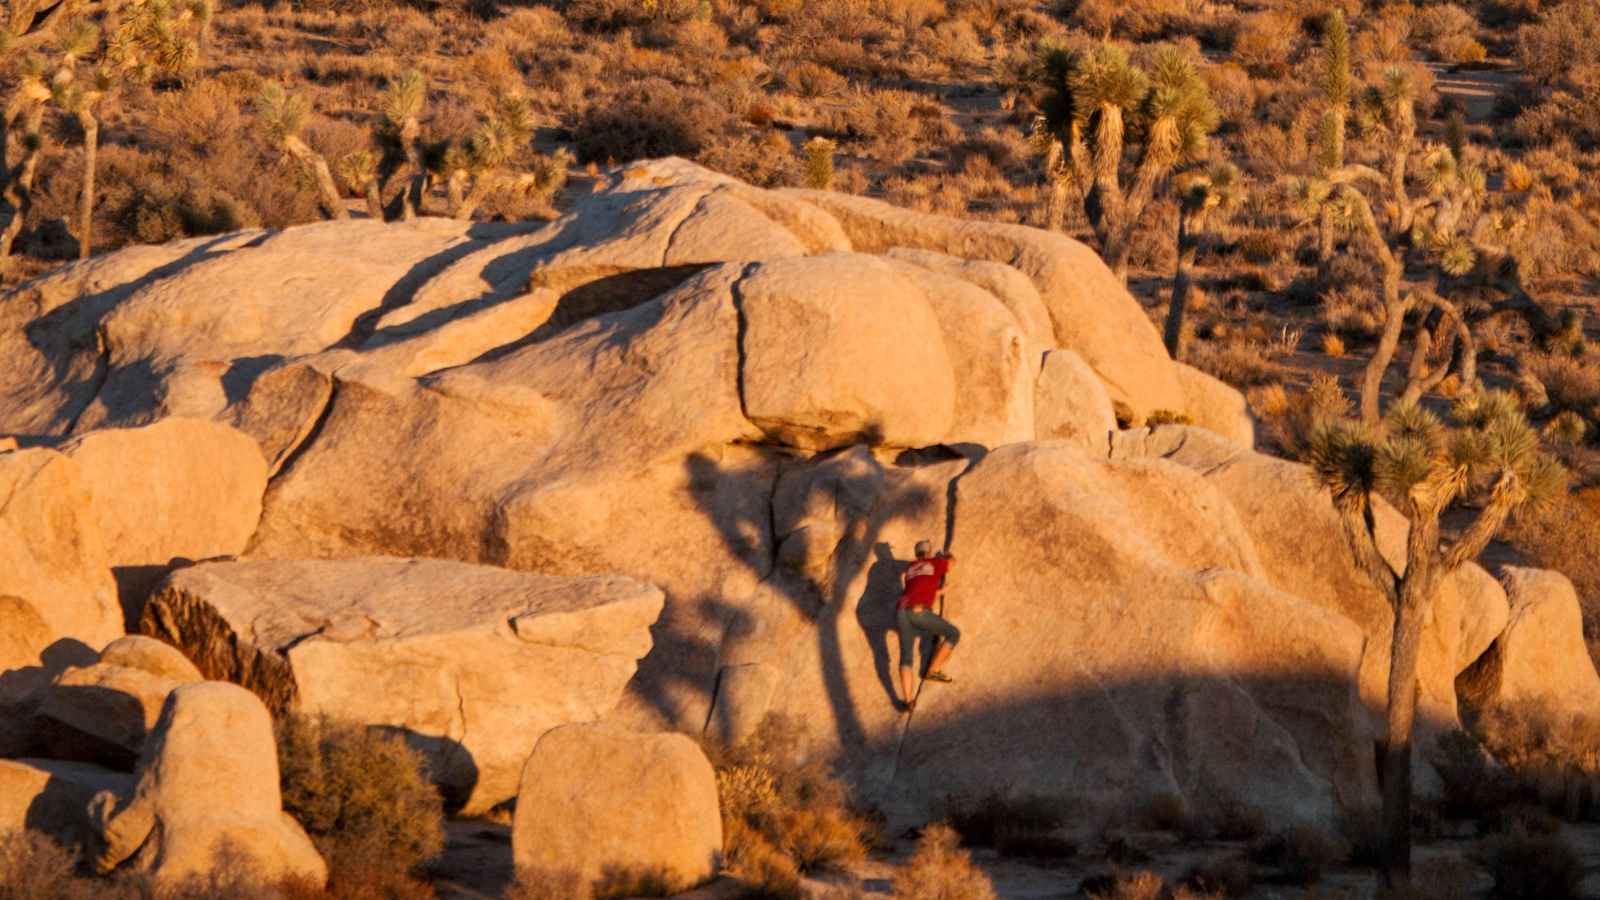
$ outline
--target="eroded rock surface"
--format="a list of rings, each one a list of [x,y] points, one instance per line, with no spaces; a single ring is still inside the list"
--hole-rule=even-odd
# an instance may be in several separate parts
[[[246,685],[276,710],[295,709],[399,729],[428,757],[432,775],[455,803],[475,813],[513,796],[525,756],[540,733],[562,723],[591,721],[609,712],[650,647],[649,628],[661,612],[662,596],[656,588],[622,577],[556,578],[443,561],[373,558],[336,561],[246,561],[203,564],[175,572],[152,598],[140,627],[182,648],[206,676]]]

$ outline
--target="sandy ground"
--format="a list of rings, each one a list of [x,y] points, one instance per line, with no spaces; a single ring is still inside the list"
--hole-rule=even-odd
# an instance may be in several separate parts
[[[438,895],[446,900],[485,900],[499,897],[513,877],[509,826],[483,820],[457,820],[449,823],[447,852],[433,869]],[[991,878],[1000,896],[1009,900],[1051,900],[1083,897],[1080,888],[1084,880],[1114,870],[1098,853],[1084,853],[1066,860],[1005,859],[990,849],[973,851],[974,862]],[[1244,854],[1248,845],[1240,842],[1185,843],[1168,834],[1152,832],[1129,835],[1128,842],[1149,854],[1149,860],[1120,867],[1125,874],[1148,868],[1176,881],[1201,864]],[[1466,860],[1476,840],[1463,837],[1418,844],[1415,857],[1418,874],[1436,884],[1448,884],[1463,897],[1482,896],[1493,885],[1488,875]],[[1370,900],[1375,894],[1375,877],[1372,870],[1345,866],[1331,869],[1319,883],[1308,887],[1263,883],[1248,896],[1262,900],[1336,900]],[[817,894],[833,885],[852,885],[869,897],[891,897],[894,874],[915,849],[912,840],[902,838],[887,852],[878,854],[849,871],[808,883]],[[1583,896],[1600,898],[1600,825],[1568,826],[1562,834],[1582,857],[1586,871]],[[739,895],[739,886],[726,878],[699,890],[679,896],[679,900],[728,900]]]

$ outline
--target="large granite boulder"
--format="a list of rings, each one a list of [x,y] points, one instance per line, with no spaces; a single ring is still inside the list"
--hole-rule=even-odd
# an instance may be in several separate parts
[[[640,734],[603,726],[571,725],[547,731],[535,745],[523,768],[512,833],[513,857],[519,871],[576,871],[583,882],[601,889],[640,875],[664,881],[674,893],[693,887],[717,875],[723,840],[716,776],[705,755],[692,739],[680,734]]]
[[[129,625],[137,622],[144,598],[173,564],[239,553],[244,549],[258,522],[267,481],[267,466],[254,439],[226,425],[208,420],[169,417],[143,427],[96,429],[63,445],[60,450],[77,462],[90,496],[90,506],[106,549],[106,557],[117,579],[123,610]]]
[[[1570,580],[1555,571],[1506,566],[1500,575],[1510,602],[1509,622],[1473,666],[1462,673],[1457,685],[1463,700],[1478,713],[1494,711],[1549,719],[1551,724],[1566,724],[1577,718],[1591,719],[1600,714],[1600,677],[1586,647],[1579,601]]]
[[[1330,822],[1339,811],[1362,808],[1375,798],[1370,751],[1373,733],[1355,685],[1364,639],[1354,622],[1267,584],[1256,547],[1226,499],[1199,474],[1162,460],[1111,462],[1062,443],[1005,446],[976,462],[959,460],[912,467],[887,464],[860,448],[784,475],[775,501],[780,571],[768,584],[815,622],[772,616],[723,653],[727,665],[785,659],[791,668],[768,708],[805,722],[816,745],[838,755],[862,787],[896,814],[913,820],[930,812],[932,798],[1026,789],[1107,812],[1139,807],[1161,795],[1182,796],[1195,811],[1244,804],[1263,810],[1274,821]],[[950,669],[957,684],[925,688],[909,728],[895,707],[893,609],[901,571],[917,539],[947,542],[956,560],[945,590],[947,612],[964,634]],[[717,710],[711,721],[750,719],[762,710]]]
[[[1357,623],[1366,637],[1360,676],[1361,696],[1378,723],[1387,702],[1387,685],[1394,613],[1386,598],[1357,565],[1331,501],[1306,466],[1218,442],[1197,428],[1160,427],[1140,442],[1124,441],[1120,456],[1162,458],[1195,469],[1229,501],[1259,552],[1266,582]],[[1506,593],[1481,567],[1470,563],[1445,582],[1422,647],[1418,722],[1425,735],[1436,735],[1459,727],[1455,678],[1481,655],[1508,620]],[[1408,525],[1404,517],[1381,499],[1374,504],[1380,550],[1390,565],[1403,572]]]
[[[123,633],[123,618],[88,480],[76,461],[52,449],[34,448],[0,454],[0,594],[24,598],[49,629],[51,643],[67,640],[88,648],[99,648]]]
[[[610,711],[651,645],[649,629],[661,612],[662,593],[649,585],[621,577],[556,578],[443,561],[371,558],[336,561],[245,561],[202,564],[176,572],[162,585],[146,609],[141,629],[182,648],[206,676],[245,685],[276,710],[296,709],[402,730],[428,758],[430,773],[455,804],[477,813],[513,796],[525,756],[540,733],[557,725],[595,720]]]
[[[320,886],[327,880],[327,866],[304,831],[282,807],[276,746],[270,716],[257,697],[237,686],[216,681],[182,685],[168,696],[140,761],[137,785],[130,793],[103,791],[94,796],[88,808],[93,828],[92,857],[96,869],[106,873],[124,866],[148,873],[158,886],[173,886],[193,877],[209,875],[226,861],[249,868],[265,883],[294,879]]]

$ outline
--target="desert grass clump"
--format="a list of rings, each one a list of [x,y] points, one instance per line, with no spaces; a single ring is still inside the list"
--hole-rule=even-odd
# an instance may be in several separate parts
[[[1497,900],[1575,900],[1582,896],[1581,885],[1585,868],[1580,857],[1566,841],[1558,837],[1520,834],[1505,834],[1486,839],[1474,852],[1475,859],[1495,881],[1490,895]]]
[[[28,828],[0,833],[0,900],[85,900],[96,895],[93,883],[75,877],[76,855],[40,832]]]
[[[1600,818],[1600,717],[1563,714],[1542,704],[1531,704],[1513,708],[1497,707],[1481,715],[1475,727],[1485,747],[1504,768],[1516,796],[1537,803],[1571,821]]]
[[[970,854],[960,847],[960,836],[954,828],[944,823],[935,823],[923,829],[913,856],[897,871],[893,881],[894,896],[908,900],[995,900],[998,896],[989,878],[973,864]]]
[[[794,896],[799,887],[799,876],[863,859],[877,832],[873,823],[854,806],[847,789],[821,762],[805,758],[798,724],[782,716],[768,716],[751,735],[732,747],[711,746],[706,749],[716,769],[724,830],[725,865],[733,874],[767,891],[770,896]]]
[[[1334,836],[1312,826],[1300,825],[1279,831],[1255,843],[1250,852],[1252,861],[1270,871],[1274,881],[1298,885],[1312,884],[1320,881],[1326,869],[1344,857],[1344,849]]]
[[[1038,795],[1020,795],[1002,791],[994,791],[975,799],[963,801],[946,800],[945,820],[960,836],[963,844],[975,847],[991,847],[1008,856],[1069,857],[1076,853],[1076,846],[1058,833],[1066,821],[1062,802]]]
[[[647,79],[619,95],[594,102],[581,116],[574,130],[574,139],[579,162],[619,163],[639,159],[672,156],[695,157],[710,146],[729,118],[705,96],[686,89],[681,89],[662,79]]]
[[[1105,884],[1091,888],[1085,886],[1085,892],[1091,900],[1209,900],[1227,895],[1207,890],[1181,886],[1175,888],[1159,875],[1150,871],[1141,871],[1129,876],[1115,876],[1105,879]]]
[[[436,787],[427,779],[424,760],[398,736],[356,723],[336,720],[326,716],[292,713],[278,720],[276,728],[284,808],[304,827],[330,864],[330,890],[374,882],[393,888],[392,893],[409,894],[409,875],[441,852],[444,846],[443,805]]]

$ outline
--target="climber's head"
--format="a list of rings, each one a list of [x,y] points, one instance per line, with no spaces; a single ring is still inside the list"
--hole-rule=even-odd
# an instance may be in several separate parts
[[[915,554],[918,559],[926,559],[931,557],[933,553],[931,542],[923,540],[915,543]]]

